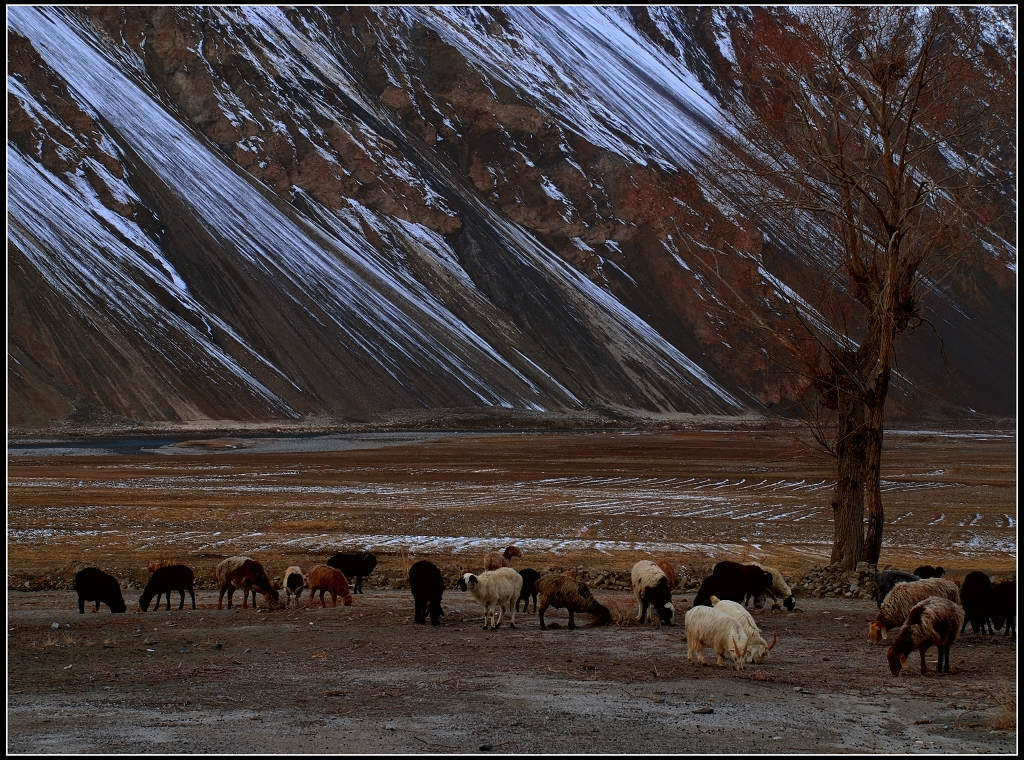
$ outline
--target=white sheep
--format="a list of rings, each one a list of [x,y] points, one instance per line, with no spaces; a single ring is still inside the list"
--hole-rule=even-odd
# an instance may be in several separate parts
[[[638,603],[638,618],[641,623],[646,622],[649,607],[653,607],[664,625],[672,625],[674,617],[674,607],[671,601],[671,587],[669,579],[663,569],[653,562],[648,560],[640,560],[634,564],[631,570],[631,582],[634,595]]]
[[[778,634],[774,634],[771,643],[765,641],[761,631],[757,626],[752,616],[743,605],[731,600],[719,600],[716,596],[712,596],[711,601],[714,609],[729,615],[742,624],[748,636],[748,643],[745,658],[746,662],[758,664],[764,660],[776,643]]]
[[[773,580],[772,584],[767,590],[767,594],[772,596],[775,599],[781,598],[786,609],[791,611],[795,608],[796,604],[791,588],[780,571],[773,567],[754,562],[754,564],[772,575]],[[763,597],[759,597],[760,601],[755,600],[755,605],[763,604]],[[772,607],[777,608],[777,604]]]
[[[289,566],[284,572],[281,583],[281,587],[286,591],[286,607],[290,605],[293,597],[297,608],[303,588],[308,586],[308,579],[299,566]]]
[[[725,666],[724,654],[728,653],[732,658],[737,670],[742,670],[748,644],[748,636],[741,623],[727,614],[712,607],[700,605],[691,608],[686,614],[684,620],[689,662],[704,664],[703,647],[710,646],[717,656],[718,667]]]
[[[515,628],[515,602],[519,598],[524,578],[512,567],[503,567],[497,569],[483,572],[478,575],[466,572],[459,580],[459,587],[464,591],[469,591],[484,608],[484,630],[491,628],[495,631],[500,625],[503,613],[507,610],[511,616],[510,626]],[[495,616],[492,626],[491,622],[492,609]]]

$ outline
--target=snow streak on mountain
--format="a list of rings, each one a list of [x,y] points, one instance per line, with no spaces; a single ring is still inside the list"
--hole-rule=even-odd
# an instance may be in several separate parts
[[[691,256],[727,246],[748,256],[742,271],[775,294],[809,301],[822,285],[800,239],[770,240],[719,203],[692,176],[716,141],[729,134],[726,106],[736,97],[731,29],[754,20],[736,9],[636,8],[525,8],[18,7],[8,9],[8,410],[10,424],[43,427],[56,421],[226,419],[361,418],[400,409],[736,413],[793,400],[803,389],[728,311]],[[1013,384],[998,376],[1014,364],[1015,248],[994,232],[977,267],[979,288],[945,292],[937,305],[935,335],[909,347],[900,390],[905,407],[1010,413]],[[947,349],[941,362],[933,349],[939,339]]]

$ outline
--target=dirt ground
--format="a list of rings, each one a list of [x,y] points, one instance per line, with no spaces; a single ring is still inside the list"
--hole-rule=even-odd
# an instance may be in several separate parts
[[[884,649],[866,641],[875,603],[861,599],[799,597],[796,612],[755,612],[760,626],[779,643],[764,664],[735,670],[687,663],[683,626],[639,625],[624,579],[632,562],[645,556],[670,558],[688,584],[721,558],[770,560],[794,579],[828,560],[830,464],[787,433],[723,430],[345,436],[283,439],[217,436],[182,446],[174,442],[44,444],[8,453],[8,751],[15,753],[815,753],[1014,753],[1016,749],[1016,640],[965,633],[952,649],[952,674],[936,675],[934,649],[923,677],[916,656],[898,679],[886,668]],[[955,581],[971,568],[1011,576],[1016,568],[1015,435],[917,434],[890,435],[883,485],[890,517],[882,563],[910,569],[926,561],[945,565]],[[586,580],[617,617],[613,625],[568,631],[561,610],[546,616],[559,627],[541,632],[535,614],[519,614],[516,627],[484,632],[480,607],[467,593],[447,590],[441,626],[415,626],[403,572],[417,558],[433,559],[453,582],[462,566],[479,570],[484,552],[512,542],[524,549],[520,566],[571,572]],[[219,610],[211,572],[220,558],[243,553],[260,559],[274,575],[295,562],[307,569],[341,548],[372,548],[381,562],[351,607]],[[150,561],[181,560],[197,570],[199,609],[141,613],[137,601]],[[70,578],[86,563],[103,568],[124,581],[127,614],[79,613]],[[681,618],[695,592],[682,588],[674,596]]]

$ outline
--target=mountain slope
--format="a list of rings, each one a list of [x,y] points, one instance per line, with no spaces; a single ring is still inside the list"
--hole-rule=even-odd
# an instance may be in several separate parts
[[[8,15],[9,422],[27,426],[111,416],[143,420],[296,418],[311,415],[358,418],[406,408],[498,408],[558,412],[585,409],[731,414],[795,399],[803,388],[728,311],[691,256],[725,248],[744,253],[727,262],[740,286],[814,294],[818,270],[793,239],[768,240],[697,185],[691,172],[726,129],[723,106],[736,95],[729,26],[752,21],[739,11],[698,9],[462,8],[11,8]],[[938,300],[934,316],[950,362],[943,369],[925,338],[909,345],[898,400],[908,411],[932,405],[1006,415],[1012,407],[1012,383],[991,384],[1014,363],[1015,247],[998,243],[973,270],[983,286]],[[952,378],[949,388],[930,387],[933,377]]]

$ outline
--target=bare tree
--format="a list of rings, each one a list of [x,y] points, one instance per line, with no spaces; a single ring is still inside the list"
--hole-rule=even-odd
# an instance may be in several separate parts
[[[834,427],[820,437],[837,459],[832,563],[851,569],[859,561],[878,562],[885,518],[880,487],[885,410],[900,335],[923,324],[922,297],[938,285],[967,253],[979,253],[979,235],[1000,205],[997,195],[1015,182],[1015,164],[1006,151],[1014,133],[1015,61],[984,60],[993,50],[983,39],[984,25],[972,8],[877,7],[805,7],[792,16],[762,15],[738,48],[745,51],[739,63],[745,104],[736,110],[738,138],[709,169],[728,174],[731,200],[743,213],[756,213],[765,230],[780,224],[807,229],[806,244],[821,247],[812,254],[823,263],[822,278],[839,282],[841,295],[814,311],[786,297],[788,323],[777,314],[755,314],[754,319],[801,366],[821,405],[834,411]],[[762,308],[734,287],[733,293],[749,315]]]

